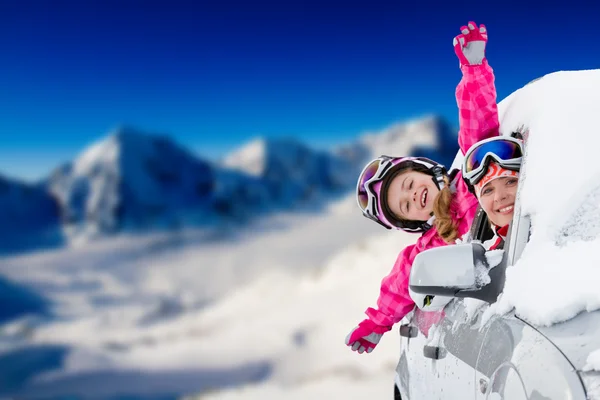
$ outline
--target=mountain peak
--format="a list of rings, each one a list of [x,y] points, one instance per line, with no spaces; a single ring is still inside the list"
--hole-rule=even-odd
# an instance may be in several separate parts
[[[242,171],[255,177],[264,175],[270,161],[274,158],[285,158],[302,151],[308,151],[307,147],[294,138],[287,137],[277,138],[270,138],[260,137],[247,143],[237,150],[229,154],[223,161],[224,165],[229,168]]]
[[[175,149],[185,152],[185,149],[180,149],[167,135],[148,133],[130,126],[123,125],[118,127],[113,130],[106,136],[92,144],[79,155],[75,160],[73,164],[73,172],[77,175],[87,175],[92,174],[94,170],[101,167],[105,168],[112,165],[115,169],[123,159],[124,154],[129,158],[133,157],[135,158],[150,154],[154,154],[164,148]]]
[[[91,231],[108,231],[118,229],[128,225],[133,227],[151,225],[156,221],[173,220],[179,211],[191,209],[202,209],[210,202],[213,180],[212,168],[208,163],[195,157],[167,137],[147,134],[131,127],[120,127],[101,140],[90,146],[75,160],[71,168],[63,168],[52,176],[51,188],[61,203],[67,223],[86,229],[91,226]]]
[[[445,165],[450,165],[458,148],[456,132],[444,118],[438,115],[431,114],[423,117],[413,119],[408,121],[395,123],[379,131],[368,132],[359,138],[358,147],[363,148],[360,152],[356,149],[343,149],[347,152],[364,154],[372,158],[382,155],[397,156],[413,155],[431,158]]]
[[[230,169],[239,170],[253,176],[261,176],[265,167],[265,162],[268,146],[266,138],[261,137],[247,143],[237,150],[231,153],[223,160],[223,164]]]

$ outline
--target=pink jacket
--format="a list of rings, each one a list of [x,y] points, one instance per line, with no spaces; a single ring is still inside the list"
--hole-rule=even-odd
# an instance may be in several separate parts
[[[469,66],[461,66],[463,77],[457,87],[456,92],[456,98],[459,111],[459,146],[464,154],[471,145],[486,138],[498,135],[499,124],[493,71],[485,59],[483,65]],[[413,309],[414,303],[408,292],[408,285],[410,270],[414,259],[421,251],[435,247],[448,245],[437,233],[437,229],[433,227],[424,233],[417,241],[415,245],[407,246],[399,255],[390,274],[382,280],[380,293],[377,303],[377,309],[369,308],[365,312],[371,320],[378,325],[391,327],[394,323],[398,322]],[[468,231],[474,218],[478,203],[474,195],[469,192],[467,186],[462,178],[462,174],[458,173],[452,183],[456,190],[455,197],[460,201],[454,202],[456,206],[451,209],[451,214],[458,226],[460,237]]]

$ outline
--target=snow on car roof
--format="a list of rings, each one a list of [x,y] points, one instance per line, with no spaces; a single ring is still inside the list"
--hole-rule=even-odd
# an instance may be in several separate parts
[[[507,135],[516,130],[527,130],[526,161],[523,168],[519,191],[521,213],[530,215],[532,224],[530,241],[518,262],[508,269],[504,292],[489,312],[504,313],[514,308],[517,315],[537,325],[549,325],[569,319],[581,312],[600,309],[600,160],[600,70],[564,71],[549,74],[513,93],[499,104],[501,133]]]
[[[503,135],[518,129],[529,128],[529,136],[527,144],[527,164],[524,168],[528,183],[523,187],[521,201],[525,212],[535,215],[536,224],[550,236],[554,236],[565,224],[584,193],[600,185],[600,126],[597,121],[600,114],[600,70],[588,70],[586,71],[563,71],[547,75],[541,79],[517,91],[499,104],[501,128]]]

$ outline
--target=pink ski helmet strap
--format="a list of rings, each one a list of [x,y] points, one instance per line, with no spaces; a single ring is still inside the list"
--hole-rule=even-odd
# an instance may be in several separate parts
[[[366,165],[359,177],[357,185],[357,198],[358,204],[364,216],[378,223],[388,229],[400,229],[405,231],[418,233],[428,230],[432,226],[425,221],[403,221],[396,218],[387,205],[386,195],[390,183],[397,174],[409,169],[431,175],[434,182],[440,190],[444,187],[444,178],[447,174],[445,167],[434,161],[424,157],[398,157],[380,156]]]

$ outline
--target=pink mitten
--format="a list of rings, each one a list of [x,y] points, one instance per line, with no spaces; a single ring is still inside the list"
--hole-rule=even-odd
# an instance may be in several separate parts
[[[461,65],[481,65],[485,57],[485,50],[488,39],[487,28],[482,23],[478,28],[475,22],[470,21],[467,26],[461,26],[461,34],[455,37],[453,41],[454,50],[459,60]]]
[[[354,329],[346,337],[345,342],[353,351],[357,351],[361,354],[366,351],[368,353],[372,352],[385,332],[389,331],[391,327],[377,325],[369,319],[365,319]]]

